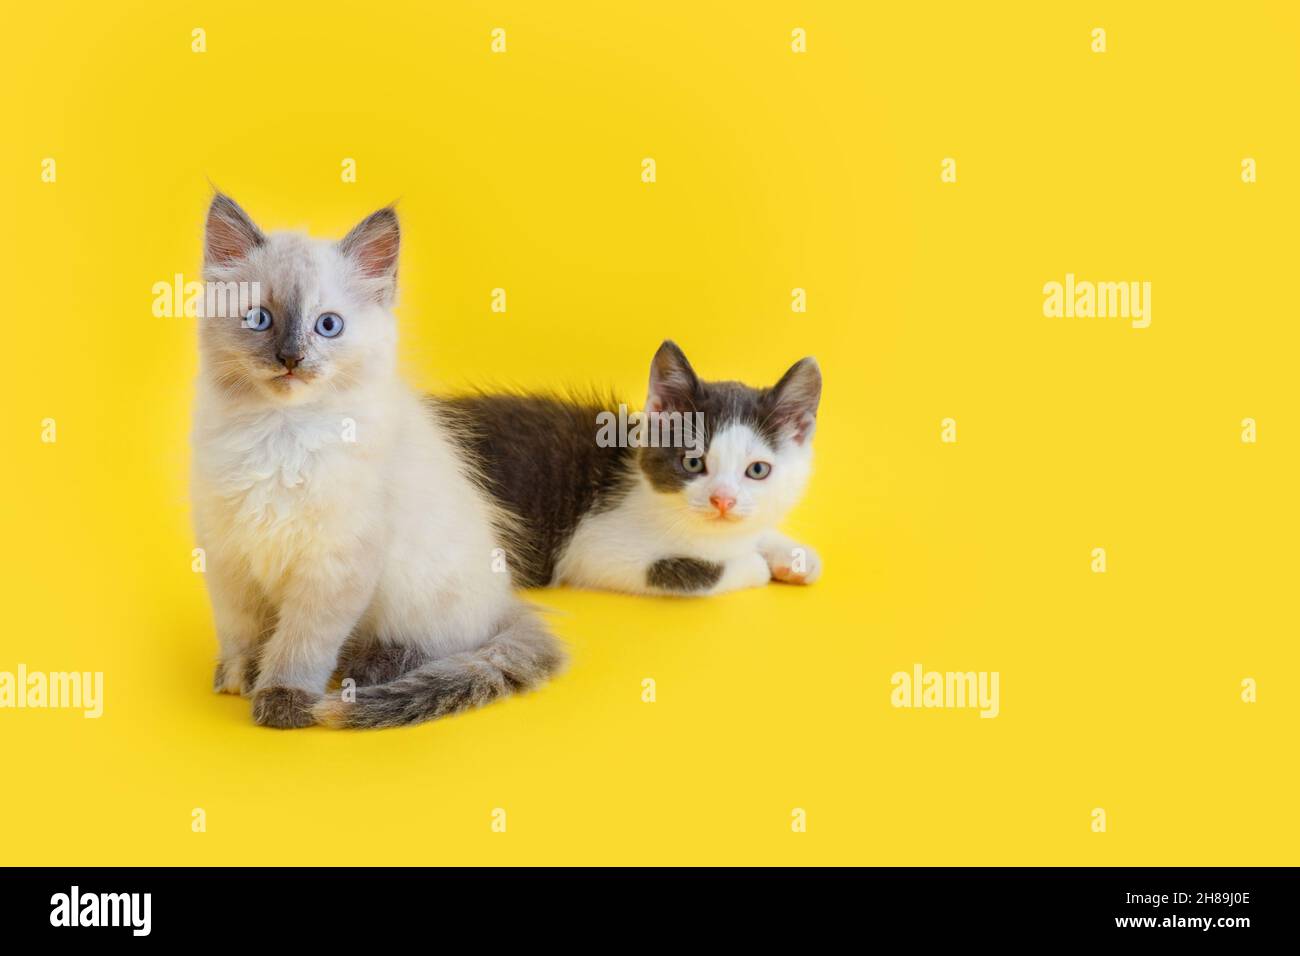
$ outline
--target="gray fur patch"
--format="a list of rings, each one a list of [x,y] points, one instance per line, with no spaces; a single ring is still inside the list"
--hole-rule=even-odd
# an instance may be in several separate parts
[[[617,404],[612,398],[473,394],[430,401],[434,410],[471,455],[478,482],[521,523],[521,528],[499,527],[515,584],[524,588],[550,584],[556,564],[583,517],[613,507],[626,494],[634,478],[634,449],[597,445],[598,414]]]
[[[373,640],[352,638],[343,648],[335,677],[336,683],[351,678],[357,687],[366,687],[390,682],[417,668],[428,660],[428,656],[417,648],[403,645],[383,644]]]
[[[316,696],[300,689],[280,687],[262,689],[253,696],[253,719],[258,725],[280,729],[295,729],[311,726],[315,722],[312,713],[312,707],[317,700]]]
[[[521,606],[504,620],[500,631],[479,648],[431,660],[391,682],[357,689],[353,703],[331,698],[316,709],[325,723],[348,728],[379,728],[406,725],[436,719],[539,686],[560,671],[566,658],[561,647],[532,610]]]
[[[647,582],[649,586],[664,590],[688,593],[707,590],[717,583],[723,572],[723,565],[693,558],[679,557],[658,560],[647,569]]]
[[[277,360],[282,362],[287,358],[300,363],[306,355],[307,347],[307,333],[302,312],[301,293],[298,288],[294,287],[280,291],[276,303],[278,310],[273,313],[274,355]]]

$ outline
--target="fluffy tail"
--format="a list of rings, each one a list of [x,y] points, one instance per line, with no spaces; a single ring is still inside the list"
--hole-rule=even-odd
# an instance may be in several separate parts
[[[343,728],[376,728],[401,726],[435,719],[540,686],[562,669],[566,658],[561,646],[531,609],[521,604],[503,623],[501,630],[480,647],[431,660],[390,682],[355,689],[355,700],[350,701],[332,695],[316,704],[312,713],[319,724]]]

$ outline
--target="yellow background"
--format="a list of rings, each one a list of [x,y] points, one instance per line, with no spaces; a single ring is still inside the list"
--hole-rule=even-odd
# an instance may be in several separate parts
[[[11,9],[0,44],[3,325],[0,669],[104,670],[106,713],[0,710],[0,862],[11,864],[981,864],[1295,864],[1300,826],[1295,810],[1297,453],[1295,268],[1300,130],[1295,121],[1300,18],[1290,4],[1022,4],[330,2],[225,3],[30,4]],[[538,594],[573,653],[572,671],[542,692],[438,723],[384,733],[274,732],[253,727],[247,702],[209,692],[215,644],[202,576],[191,572],[187,438],[196,362],[194,322],[151,315],[154,282],[197,277],[209,180],[235,196],[263,225],[337,236],[377,205],[401,200],[403,362],[416,385],[614,383],[639,403],[654,347],[675,337],[704,376],[768,384],[799,356],[816,354],[826,376],[815,481],[789,528],[824,554],[823,582],[682,602],[559,591]],[[890,707],[890,674],[919,662],[928,669],[1000,671],[1002,716]],[[1070,273],[1087,280],[1152,281],[1153,324],[1044,318],[1042,285]],[[1240,441],[1242,418],[1258,420],[1258,444]],[[507,289],[508,313],[488,311],[494,287]],[[790,311],[792,288],[808,289],[808,313]],[[1109,571],[1090,572],[1092,548],[1107,548]],[[958,182],[940,183],[942,158],[957,159]],[[944,417],[957,419],[958,443],[939,442]],[[1090,832],[1092,808],[1108,811],[1108,833]],[[792,28],[807,29],[808,53],[791,53]],[[1258,704],[1239,699],[1244,677],[1258,680]],[[1241,182],[1242,158],[1258,160],[1258,183]],[[1108,52],[1090,52],[1092,28],[1107,29]],[[507,53],[488,52],[496,26],[507,29]],[[808,811],[808,833],[791,832],[792,808]],[[658,182],[640,182],[642,158],[657,160]],[[494,807],[508,810],[508,832],[490,832]],[[39,441],[45,417],[57,419],[57,444]],[[358,183],[340,181],[344,157],[358,161]],[[191,833],[191,809],[207,811],[207,833]],[[658,681],[658,702],[641,703],[644,677]],[[207,30],[207,53],[191,52],[192,28]],[[57,182],[40,181],[43,158],[56,158]]]

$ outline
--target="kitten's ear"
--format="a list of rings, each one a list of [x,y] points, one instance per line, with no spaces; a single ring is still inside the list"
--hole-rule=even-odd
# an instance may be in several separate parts
[[[252,250],[266,242],[266,237],[242,208],[231,198],[219,192],[214,195],[208,210],[205,231],[205,266],[225,266],[245,258]]]
[[[379,301],[386,301],[391,298],[394,287],[400,242],[400,229],[397,216],[393,208],[389,206],[372,213],[352,229],[339,243],[339,251],[354,263],[361,279],[374,281],[373,289]]]
[[[780,433],[796,444],[803,445],[810,439],[814,431],[822,384],[820,369],[815,359],[807,357],[794,364],[771,390],[772,409],[769,422],[776,426]]]
[[[694,409],[701,390],[699,380],[680,348],[670,340],[664,340],[652,361],[646,412],[680,411]]]

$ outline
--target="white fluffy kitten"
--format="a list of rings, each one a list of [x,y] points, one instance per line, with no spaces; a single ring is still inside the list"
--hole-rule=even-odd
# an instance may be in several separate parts
[[[395,292],[400,227],[391,208],[373,213],[338,243],[285,233],[264,234],[236,203],[218,194],[208,210],[204,278],[210,283],[240,283],[239,308],[201,320],[201,371],[194,419],[193,506],[199,544],[206,550],[208,582],[221,652],[215,680],[218,691],[251,695],[255,722],[272,727],[397,725],[429,719],[542,683],[562,665],[562,650],[530,610],[511,593],[509,575],[494,572],[492,559],[500,513],[472,476],[462,452],[432,408],[403,384],[395,372],[397,327],[390,309]],[[356,692],[325,696],[335,670],[345,689]]]

